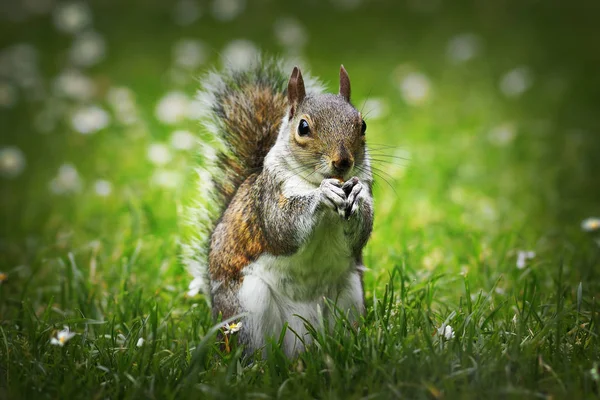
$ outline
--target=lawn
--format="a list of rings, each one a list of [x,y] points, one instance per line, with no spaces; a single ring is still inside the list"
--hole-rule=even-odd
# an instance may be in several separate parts
[[[600,294],[600,231],[591,218],[600,216],[600,46],[596,4],[581,0],[565,3],[532,1],[476,2],[340,0],[289,5],[272,1],[101,1],[62,3],[48,0],[3,3],[0,24],[0,398],[112,398],[127,399],[150,398],[600,398],[600,322],[597,299]],[[279,55],[320,77],[331,91],[337,91],[337,73],[342,62],[351,76],[354,104],[365,112],[375,169],[375,229],[365,252],[367,314],[354,329],[341,320],[331,332],[314,329],[314,344],[296,359],[286,359],[273,339],[263,355],[245,359],[233,336],[226,352],[204,296],[187,292],[191,278],[181,261],[182,210],[195,194],[189,182],[195,165],[211,155],[210,147],[197,145],[209,139],[197,122],[194,95],[203,72],[226,61],[242,63],[258,51]]]

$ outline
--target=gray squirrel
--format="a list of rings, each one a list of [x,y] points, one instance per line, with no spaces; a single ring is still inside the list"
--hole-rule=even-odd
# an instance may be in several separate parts
[[[263,348],[269,337],[278,338],[287,322],[289,327],[284,336],[283,351],[290,356],[302,350],[310,338],[301,316],[316,327],[333,320],[332,310],[324,301],[329,298],[353,323],[364,311],[363,266],[362,251],[370,236],[373,224],[372,176],[365,136],[366,125],[360,113],[350,102],[351,88],[348,74],[341,65],[339,94],[324,94],[314,79],[304,80],[299,68],[295,66],[289,78],[277,60],[262,60],[243,70],[228,69],[211,73],[203,79],[199,96],[204,106],[201,122],[214,138],[217,149],[216,157],[206,157],[198,172],[198,186],[194,191],[196,204],[189,208],[187,217],[189,237],[184,247],[184,255],[195,278],[190,287],[201,286],[209,297],[215,319],[242,315],[238,342],[244,344],[247,354]]]

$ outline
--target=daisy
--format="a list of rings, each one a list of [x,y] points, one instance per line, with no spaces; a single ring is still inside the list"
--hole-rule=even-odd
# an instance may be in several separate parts
[[[64,329],[58,332],[56,337],[52,337],[50,341],[51,345],[57,345],[61,347],[62,347],[71,339],[77,334],[72,332],[71,332],[68,326],[64,326]]]
[[[581,225],[581,229],[584,231],[588,232],[592,232],[596,231],[600,229],[600,218],[592,217],[591,217],[582,221]]]
[[[533,259],[536,255],[537,254],[533,251],[518,251],[516,265],[518,269],[522,269],[525,268],[528,260]]]
[[[224,331],[225,335],[228,335],[233,334],[239,331],[242,327],[242,322],[237,322],[239,323],[225,324],[224,327]]]
[[[437,330],[438,335],[442,336],[447,340],[453,339],[455,337],[455,333],[453,329],[450,325],[443,325]]]

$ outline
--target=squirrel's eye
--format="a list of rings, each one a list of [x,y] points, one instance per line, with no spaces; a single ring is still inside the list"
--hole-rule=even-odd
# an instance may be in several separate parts
[[[307,121],[303,119],[301,119],[298,128],[298,132],[299,136],[308,136],[310,133],[310,129]]]
[[[364,135],[365,135],[366,130],[367,126],[365,121],[363,119],[361,129],[361,134]]]

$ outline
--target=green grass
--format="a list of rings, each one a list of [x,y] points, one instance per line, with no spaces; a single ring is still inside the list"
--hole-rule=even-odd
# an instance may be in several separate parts
[[[15,179],[0,178],[0,270],[9,276],[0,286],[0,398],[475,398],[599,398],[600,331],[597,299],[600,292],[600,249],[593,234],[580,231],[582,219],[600,214],[600,121],[597,115],[600,84],[596,21],[591,4],[579,1],[560,8],[534,2],[513,2],[501,8],[492,4],[456,5],[442,3],[439,10],[423,14],[408,6],[374,2],[348,12],[314,2],[301,6],[302,12],[263,2],[251,6],[233,23],[217,23],[206,13],[195,26],[177,27],[168,18],[169,9],[159,3],[93,4],[95,28],[107,39],[107,59],[86,72],[100,88],[92,101],[106,107],[105,94],[108,87],[125,85],[133,90],[141,122],[130,126],[115,122],[96,134],[85,136],[72,131],[67,119],[74,102],[61,100],[67,110],[51,133],[37,133],[33,123],[44,102],[26,100],[26,91],[13,109],[0,109],[1,146],[17,145],[26,156],[27,169]],[[171,62],[171,44],[180,37],[201,38],[210,49],[206,66],[215,64],[225,43],[244,36],[272,53],[283,51],[273,41],[272,24],[278,15],[296,16],[310,33],[304,53],[314,74],[323,77],[335,91],[338,65],[343,62],[350,73],[356,105],[371,97],[383,99],[389,109],[384,117],[368,119],[368,137],[381,173],[375,188],[376,214],[374,233],[365,251],[367,312],[357,328],[350,327],[341,319],[331,332],[314,331],[314,344],[296,359],[285,359],[274,338],[265,355],[244,360],[234,342],[230,353],[223,352],[205,298],[185,296],[190,278],[179,259],[180,210],[190,194],[184,184],[169,189],[151,183],[157,167],[146,158],[150,143],[167,143],[173,129],[200,131],[193,120],[167,127],[154,118],[154,105],[167,90],[179,89],[191,95],[198,86],[192,78],[180,84],[163,77]],[[37,46],[45,87],[64,66],[69,37],[56,32],[48,15],[20,23],[2,22],[0,47],[26,42]],[[426,74],[433,90],[426,104],[411,107],[403,100],[393,77],[411,69]],[[485,44],[476,58],[458,66],[446,61],[447,40],[463,32],[476,32]],[[503,73],[524,64],[533,74],[532,87],[519,98],[505,98],[497,87]],[[48,183],[63,162],[74,163],[83,181],[80,192],[61,196],[50,193]],[[192,151],[172,151],[173,159],[164,169],[188,177],[199,156]],[[488,134],[497,126],[512,126],[515,138],[500,146]],[[78,334],[63,347],[51,345],[50,340],[65,324]],[[107,178],[114,187],[108,198],[95,195],[93,181]],[[522,270],[515,266],[519,249],[537,252]],[[436,332],[445,323],[452,326],[455,337],[446,341]]]

